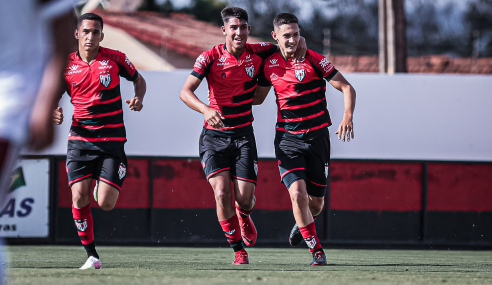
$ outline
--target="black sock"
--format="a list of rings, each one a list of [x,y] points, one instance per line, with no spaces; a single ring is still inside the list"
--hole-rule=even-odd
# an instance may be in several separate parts
[[[87,253],[88,258],[89,257],[92,256],[99,259],[99,255],[98,255],[95,247],[95,243],[93,241],[92,243],[85,245],[83,245]]]
[[[230,243],[231,248],[233,248],[234,252],[235,252],[239,251],[243,249],[242,239],[239,240],[235,242]]]

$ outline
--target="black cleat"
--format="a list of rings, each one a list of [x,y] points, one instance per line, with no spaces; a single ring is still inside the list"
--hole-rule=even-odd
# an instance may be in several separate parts
[[[322,266],[327,265],[326,257],[325,253],[321,250],[314,252],[313,255],[313,261],[309,264],[312,266]]]
[[[289,238],[289,242],[291,246],[296,246],[300,244],[303,239],[302,235],[297,224],[295,224],[291,231]]]

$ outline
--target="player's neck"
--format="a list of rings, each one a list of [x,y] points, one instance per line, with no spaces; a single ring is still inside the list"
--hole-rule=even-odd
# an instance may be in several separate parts
[[[228,46],[226,47],[228,52],[238,59],[239,59],[239,58],[243,53],[245,51],[245,47],[240,49],[236,49],[230,46]]]
[[[79,47],[79,55],[81,59],[85,62],[89,64],[97,57],[99,50],[99,46],[97,49],[91,50],[81,50]]]
[[[280,49],[280,52],[283,58],[287,61],[292,57],[292,53],[289,53],[282,49]]]

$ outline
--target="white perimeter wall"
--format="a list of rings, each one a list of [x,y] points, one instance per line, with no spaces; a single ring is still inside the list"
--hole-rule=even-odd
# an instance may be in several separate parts
[[[355,139],[348,144],[337,140],[334,134],[343,114],[343,95],[327,83],[328,108],[334,125],[330,128],[332,143],[332,158],[343,159],[383,159],[492,161],[492,76],[464,75],[416,75],[412,74],[398,75],[362,74],[344,74],[357,91],[357,102],[354,118]],[[128,141],[125,148],[127,155],[185,157],[198,157],[198,140],[202,127],[203,116],[187,107],[179,98],[180,90],[190,71],[149,72],[141,71],[147,82],[147,94],[144,101],[144,109],[140,112],[133,112],[125,108],[124,112]],[[268,158],[274,157],[273,141],[276,116],[276,107],[272,90],[263,105],[254,107],[255,120],[254,125],[259,157]],[[41,153],[33,153],[25,152],[25,154],[47,154],[62,155],[66,154],[67,137],[73,108],[69,101],[69,97],[65,94],[60,104],[64,109],[66,121],[58,127],[56,141],[52,147]],[[127,100],[133,96],[133,85],[122,79],[122,97]],[[196,93],[203,102],[207,100],[207,84],[205,80]]]

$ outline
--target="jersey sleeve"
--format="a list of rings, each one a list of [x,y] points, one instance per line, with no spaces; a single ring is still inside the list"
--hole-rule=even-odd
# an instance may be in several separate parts
[[[271,43],[265,42],[259,42],[261,43],[250,44],[251,50],[252,48],[253,53],[259,56],[263,59],[265,59],[270,56],[277,52],[278,48],[277,46]]]
[[[193,67],[191,74],[201,80],[209,74],[212,65],[214,61],[214,57],[211,51],[205,51],[197,58]]]
[[[268,87],[272,85],[270,81],[266,78],[264,70],[265,64],[266,63],[262,63],[258,74],[258,80],[257,84],[260,86],[264,87]]]
[[[322,55],[313,51],[308,49],[307,51],[306,58],[311,64],[320,77],[324,78],[328,81],[330,81],[338,72],[337,70],[331,62],[326,58]]]
[[[113,58],[113,59],[116,63],[117,64],[119,69],[118,74],[119,76],[123,77],[129,81],[134,81],[136,80],[138,76],[138,72],[125,54],[120,52],[117,52]]]

